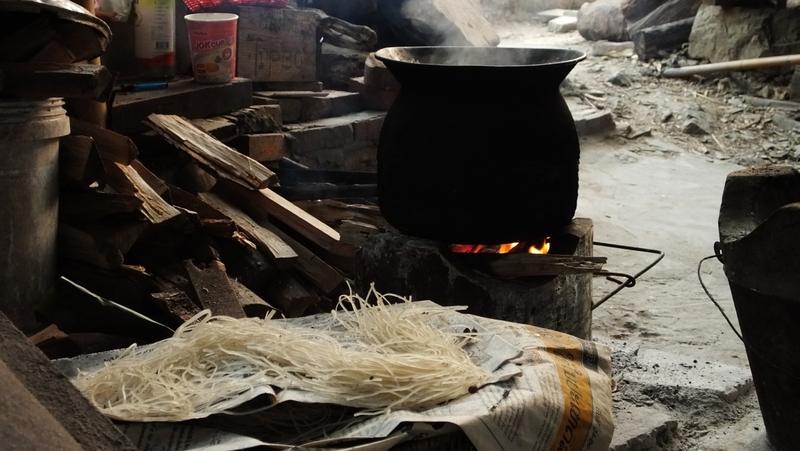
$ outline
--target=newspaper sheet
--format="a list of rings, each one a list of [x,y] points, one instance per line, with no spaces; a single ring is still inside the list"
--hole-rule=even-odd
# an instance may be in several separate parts
[[[564,334],[542,328],[488,319],[454,312],[445,318],[445,327],[476,329],[481,339],[467,350],[474,362],[492,373],[492,381],[475,393],[424,411],[395,411],[375,416],[358,417],[323,440],[303,445],[320,449],[337,443],[337,449],[379,451],[390,448],[400,442],[430,436],[432,430],[423,428],[425,424],[448,423],[461,429],[478,450],[542,450],[607,451],[614,430],[611,405],[610,356],[605,347]],[[159,451],[224,451],[259,446],[285,448],[291,445],[264,442],[246,436],[192,426],[184,423],[156,423],[152,424],[125,424],[124,429],[141,449]],[[303,403],[331,403],[324,396],[296,389],[276,390],[266,381],[264,387],[243,394],[231,403],[231,408],[263,395],[276,404],[292,401]],[[118,355],[116,351],[56,361],[67,377],[74,377],[78,370],[89,371]],[[285,320],[300,325],[322,329],[332,327],[332,315],[317,315],[310,317]],[[355,439],[361,439],[357,445],[346,447]]]

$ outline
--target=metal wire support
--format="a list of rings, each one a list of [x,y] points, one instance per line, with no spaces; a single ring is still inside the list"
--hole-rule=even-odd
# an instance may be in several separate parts
[[[632,276],[626,274],[603,271],[595,273],[595,275],[604,276],[609,280],[618,284],[618,286],[592,305],[592,310],[596,309],[622,290],[626,288],[635,286],[637,279],[658,264],[665,256],[665,252],[660,250],[610,243],[594,241],[595,246],[612,248],[636,252],[655,254],[657,257],[649,264]],[[620,276],[625,278],[625,281],[618,280],[611,276]]]

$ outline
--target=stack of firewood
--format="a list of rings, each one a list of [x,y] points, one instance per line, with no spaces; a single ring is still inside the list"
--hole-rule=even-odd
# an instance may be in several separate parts
[[[262,316],[272,310],[289,317],[329,310],[347,286],[360,238],[386,227],[375,205],[351,205],[329,199],[293,203],[277,193],[278,177],[273,170],[210,135],[218,131],[219,120],[187,120],[179,116],[151,114],[146,123],[154,131],[139,148],[129,137],[72,118],[72,134],[61,141],[61,191],[59,236],[60,273],[68,280],[70,289],[79,286],[82,294],[111,302],[172,329],[204,309],[231,317]],[[106,335],[121,335],[130,341],[156,339],[170,331],[131,327],[112,331],[99,327]],[[236,126],[255,131],[252,114],[232,114],[226,119]],[[84,333],[99,325],[78,322],[75,331]],[[41,339],[53,341],[70,337],[51,331]],[[118,346],[126,340],[109,339],[109,346]],[[73,346],[74,352],[85,352],[87,347]],[[47,319],[61,324],[56,317]]]

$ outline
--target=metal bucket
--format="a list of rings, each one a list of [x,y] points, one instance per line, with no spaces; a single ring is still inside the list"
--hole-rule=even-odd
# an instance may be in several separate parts
[[[775,166],[746,169],[730,174],[726,182],[720,213],[720,251],[733,297],[769,441],[777,451],[798,450],[797,432],[800,428],[800,361],[800,328],[796,325],[800,314],[800,172],[792,168]]]
[[[56,243],[58,208],[58,154],[59,138],[69,134],[69,122],[60,97],[42,101],[0,101],[0,286],[4,292],[0,296],[0,308],[22,331],[31,332],[37,325],[34,314],[34,308],[53,295],[56,281]]]

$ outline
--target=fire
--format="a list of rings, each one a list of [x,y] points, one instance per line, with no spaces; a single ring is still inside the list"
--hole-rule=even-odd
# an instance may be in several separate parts
[[[450,251],[454,253],[467,254],[496,254],[523,253],[525,248],[529,254],[548,254],[550,250],[550,238],[548,237],[540,242],[532,244],[517,242],[494,245],[476,244],[478,245],[460,244],[455,244],[450,246]]]

